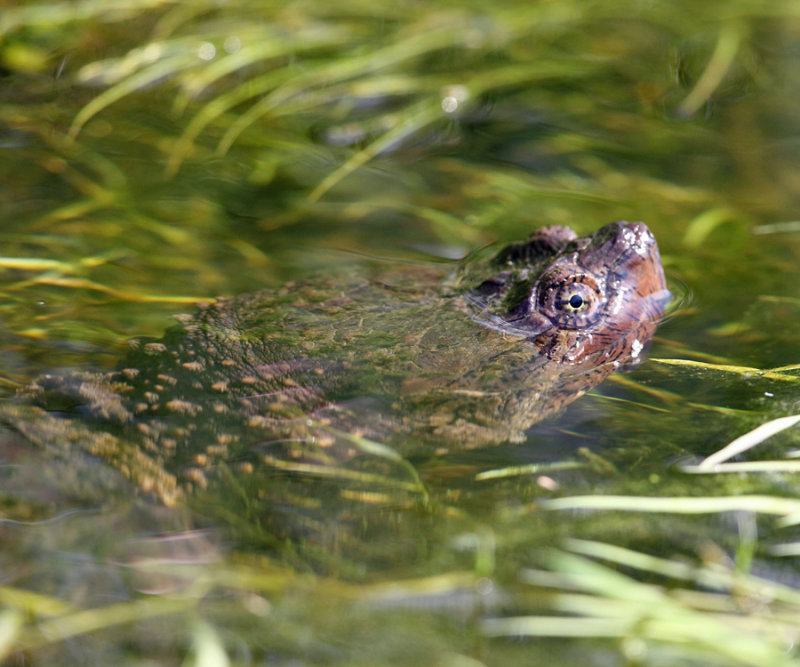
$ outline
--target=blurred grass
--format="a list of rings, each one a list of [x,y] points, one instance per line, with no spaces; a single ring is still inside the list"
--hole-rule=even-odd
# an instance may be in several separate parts
[[[8,606],[0,617],[0,636],[14,640],[1,645],[9,662],[38,650],[54,659],[52,648],[91,632],[96,646],[107,645],[99,655],[126,662],[125,650],[109,649],[120,632],[148,658],[162,664],[174,661],[173,648],[156,641],[147,644],[148,621],[155,620],[191,641],[194,664],[234,664],[245,637],[257,653],[279,654],[292,648],[311,663],[358,664],[367,657],[375,664],[389,664],[414,654],[431,657],[462,656],[455,664],[489,664],[526,655],[557,660],[570,655],[566,646],[578,640],[604,654],[602,640],[614,640],[627,660],[644,664],[795,665],[787,650],[798,638],[800,599],[794,587],[740,572],[721,562],[688,563],[682,558],[667,558],[596,541],[571,539],[560,549],[547,549],[537,556],[536,564],[518,571],[518,600],[534,612],[519,616],[519,607],[502,602],[507,594],[493,589],[487,579],[466,571],[373,584],[356,584],[301,574],[265,562],[215,565],[204,570],[191,587],[172,597],[158,596],[83,610],[67,607],[59,600],[4,587],[0,593]],[[469,620],[454,634],[444,621],[451,613]],[[534,638],[566,638],[569,643],[539,646]],[[368,635],[375,644],[367,655],[357,645]],[[473,644],[481,634],[489,641],[476,656]],[[425,632],[418,622],[422,617],[434,633]],[[447,636],[449,652],[436,642]],[[171,566],[169,574],[174,576],[182,566]]]
[[[689,565],[679,560],[664,559],[602,543],[572,539],[567,545],[573,553],[553,551],[545,558],[553,570],[524,570],[520,577],[530,585],[550,586],[562,591],[555,606],[562,615],[495,618],[484,622],[484,631],[493,636],[617,637],[622,639],[627,658],[633,662],[658,663],[661,651],[679,664],[760,665],[793,665],[796,661],[785,652],[797,640],[797,591],[758,578],[739,575],[718,564]],[[760,606],[766,598],[776,615],[761,621],[748,610],[749,601]],[[669,588],[635,580],[629,572],[670,580]]]
[[[5,291],[7,329],[22,334],[71,341],[61,353],[67,359],[75,341],[116,345],[135,331],[157,333],[173,303],[243,290],[353,259],[328,252],[333,248],[418,255],[417,247],[436,247],[450,257],[494,238],[513,238],[541,223],[575,223],[583,230],[615,218],[644,218],[656,229],[675,230],[694,249],[719,225],[748,226],[778,212],[784,196],[768,174],[789,172],[779,153],[768,160],[737,152],[764,132],[761,117],[741,96],[756,90],[769,101],[782,74],[780,39],[792,40],[793,3],[670,3],[644,8],[638,3],[502,2],[488,11],[478,2],[369,7],[356,0],[327,7],[311,1],[286,7],[266,2],[77,2],[4,7],[0,21],[0,62],[5,64],[6,93],[0,99],[0,114],[11,158],[0,160],[7,222],[2,235],[7,258],[48,258],[70,268],[70,280],[30,268],[6,268]],[[717,188],[734,173],[741,175],[736,188]],[[110,258],[87,267],[86,256]],[[32,305],[46,302],[45,317]],[[141,302],[168,304],[143,309]],[[667,239],[667,253],[680,250]]]
[[[4,4],[0,13],[0,200],[4,213],[0,265],[5,385],[53,366],[95,364],[132,334],[160,333],[167,314],[196,298],[249,290],[292,277],[386,257],[444,261],[492,240],[519,238],[541,224],[569,224],[584,232],[612,219],[645,219],[658,236],[668,269],[688,285],[681,317],[665,328],[687,339],[657,343],[682,359],[657,358],[650,376],[618,383],[633,397],[605,401],[643,414],[615,450],[531,465],[438,467],[408,482],[433,508],[433,534],[418,535],[419,562],[386,573],[345,570],[378,583],[351,583],[299,573],[265,558],[243,566],[235,556],[205,568],[192,591],[151,597],[138,592],[112,606],[72,604],[58,596],[6,585],[0,591],[0,654],[13,664],[27,664],[28,656],[61,657],[62,640],[86,643],[88,655],[133,661],[149,651],[168,663],[226,664],[247,655],[302,656],[311,663],[369,664],[438,656],[442,665],[555,659],[627,664],[794,664],[788,648],[800,628],[796,588],[758,578],[748,569],[754,553],[795,557],[789,523],[763,523],[755,539],[742,526],[761,511],[792,519],[797,506],[789,433],[764,448],[766,460],[727,463],[739,474],[692,477],[663,467],[667,457],[712,450],[767,421],[796,411],[796,358],[785,358],[798,336],[783,323],[796,321],[796,255],[784,234],[794,234],[800,179],[795,142],[800,11],[796,2],[539,2],[366,4],[361,0],[338,2],[97,0]],[[738,525],[691,523],[681,512],[734,512]],[[751,231],[778,241],[754,257]],[[566,636],[600,643],[539,644],[536,638]],[[149,644],[152,620],[175,635]],[[743,313],[741,294],[753,297],[753,311]],[[581,488],[601,479],[603,495]],[[540,557],[544,543],[566,545]],[[458,486],[460,473],[481,487]],[[634,517],[655,508],[662,519]],[[596,534],[609,542],[569,539]]]

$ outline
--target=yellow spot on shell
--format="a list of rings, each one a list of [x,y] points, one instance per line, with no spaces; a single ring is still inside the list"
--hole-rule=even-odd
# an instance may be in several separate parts
[[[166,408],[171,411],[182,414],[187,414],[194,416],[202,411],[202,406],[178,399],[174,399],[166,403]]]
[[[203,471],[197,468],[189,468],[184,472],[184,476],[190,481],[194,483],[198,486],[203,489],[207,488],[208,483]]]

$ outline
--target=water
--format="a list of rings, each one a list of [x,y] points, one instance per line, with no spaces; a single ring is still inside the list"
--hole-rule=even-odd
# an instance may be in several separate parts
[[[525,442],[441,457],[422,456],[377,470],[382,482],[275,469],[269,491],[274,514],[291,529],[291,540],[252,514],[259,488],[234,496],[224,508],[200,492],[188,507],[165,507],[130,485],[113,467],[57,447],[47,452],[4,444],[0,488],[0,653],[12,664],[180,664],[186,659],[213,664],[516,664],[792,664],[800,620],[795,542],[797,430],[787,429],[738,456],[735,461],[766,462],[764,469],[698,474],[690,467],[758,425],[800,411],[797,348],[799,270],[796,11],[788,4],[755,9],[747,2],[592,8],[567,2],[450,9],[363,7],[354,1],[336,10],[303,7],[290,11],[233,3],[220,15],[168,7],[138,17],[103,14],[77,22],[9,7],[0,19],[8,41],[0,115],[0,199],[3,205],[3,387],[8,394],[43,371],[114,368],[131,336],[158,336],[196,300],[279,285],[288,280],[415,262],[444,265],[487,243],[517,240],[543,224],[568,224],[582,234],[615,219],[645,220],[658,238],[675,304],[639,369],[615,376],[561,413],[532,427]],[[143,87],[99,107],[103,92],[138,71]],[[152,34],[155,46],[137,51],[134,40]],[[261,111],[247,127],[236,125],[260,102]]]

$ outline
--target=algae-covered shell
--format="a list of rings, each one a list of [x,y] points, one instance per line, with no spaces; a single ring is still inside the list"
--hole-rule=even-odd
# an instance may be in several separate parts
[[[526,428],[574,400],[619,367],[638,362],[668,298],[656,242],[644,223],[616,222],[580,238],[567,227],[546,227],[488,259],[466,263],[454,273],[434,267],[397,268],[364,279],[333,275],[216,301],[179,320],[160,341],[136,341],[117,371],[109,374],[85,373],[40,377],[2,416],[3,421],[37,444],[70,443],[110,462],[140,486],[173,503],[186,489],[206,487],[220,468],[245,474],[289,459],[337,464],[365,451],[368,442],[390,456],[469,449],[522,438]]]

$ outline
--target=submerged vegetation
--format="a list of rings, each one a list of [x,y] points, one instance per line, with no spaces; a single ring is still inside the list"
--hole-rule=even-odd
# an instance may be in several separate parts
[[[582,233],[614,218],[640,218],[667,229],[695,250],[719,227],[732,232],[734,244],[756,220],[775,222],[787,201],[791,148],[779,134],[792,118],[778,103],[795,76],[780,47],[792,3],[760,5],[717,3],[692,8],[692,25],[684,27],[687,3],[592,5],[567,2],[501,3],[493,7],[415,3],[366,8],[360,0],[323,8],[312,2],[282,7],[260,2],[45,3],[4,8],[0,24],[0,58],[6,69],[2,111],[6,153],[31,165],[21,173],[12,159],[3,160],[5,230],[2,267],[20,280],[7,283],[7,328],[28,336],[110,343],[146,329],[155,333],[176,302],[249,288],[338,262],[323,249],[344,247],[377,255],[422,248],[450,258],[494,238],[512,239],[529,231],[531,223],[576,223]],[[751,147],[766,130],[772,130],[769,155]],[[312,241],[299,250],[297,235]],[[28,305],[46,301],[44,312]],[[712,187],[733,180],[737,187]]]
[[[539,425],[525,445],[401,464],[402,480],[276,460],[276,477],[313,479],[316,495],[302,484],[286,504],[311,535],[326,529],[338,536],[329,550],[239,532],[249,507],[246,493],[233,500],[225,525],[153,507],[93,468],[0,459],[0,658],[17,665],[53,661],[224,665],[266,662],[472,664],[541,660],[553,664],[796,665],[800,624],[797,462],[800,391],[797,203],[800,197],[796,110],[800,79],[796,58],[800,13],[796,2],[586,2],[407,3],[125,0],[5,5],[0,13],[0,200],[2,204],[3,386],[9,393],[38,372],[64,366],[108,367],[130,335],[160,334],[171,314],[199,299],[246,291],[309,274],[390,261],[449,262],[488,242],[521,238],[539,224],[568,224],[583,233],[614,219],[645,219],[659,240],[676,301],[646,364],[577,404],[562,420]],[[328,504],[347,508],[347,531],[326,524]],[[358,450],[379,460],[387,450],[362,438]],[[236,549],[243,544],[269,544],[269,551]]]

